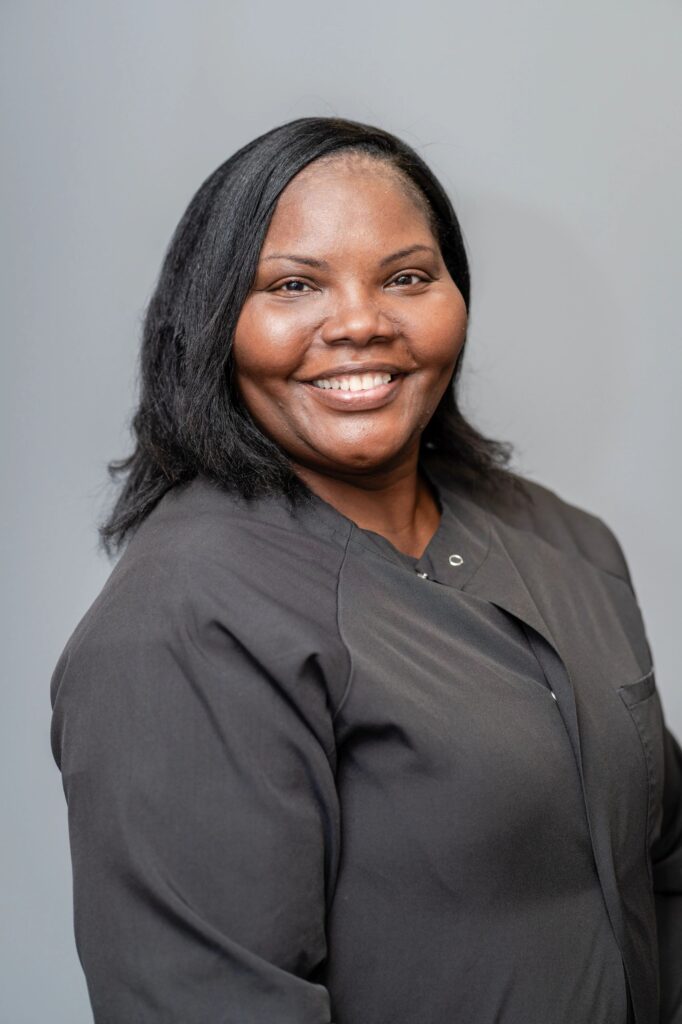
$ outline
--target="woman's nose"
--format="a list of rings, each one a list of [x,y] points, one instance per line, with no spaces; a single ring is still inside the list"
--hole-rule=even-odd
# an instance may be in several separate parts
[[[330,344],[341,342],[348,342],[356,344],[365,344],[378,339],[390,340],[395,335],[395,329],[391,321],[382,309],[376,298],[364,292],[356,292],[338,297],[333,309],[322,325],[321,335],[324,342]]]

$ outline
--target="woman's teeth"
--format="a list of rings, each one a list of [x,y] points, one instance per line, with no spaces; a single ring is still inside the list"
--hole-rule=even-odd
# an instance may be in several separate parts
[[[386,373],[371,373],[359,374],[343,375],[319,379],[312,381],[313,386],[325,389],[334,389],[348,391],[357,391],[368,390],[390,382],[392,374]]]

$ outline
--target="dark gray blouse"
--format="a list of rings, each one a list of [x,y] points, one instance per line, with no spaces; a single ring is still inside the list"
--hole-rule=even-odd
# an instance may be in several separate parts
[[[409,558],[378,534],[359,528],[321,499],[297,515],[275,498],[247,505],[202,478],[167,494],[142,526],[65,647],[52,679],[53,748],[67,795],[73,866],[76,940],[97,1024],[585,1024],[627,1024],[629,988],[595,859],[581,778],[574,703],[564,665],[549,642],[517,613],[526,599],[523,577],[491,532],[433,466],[428,472],[442,508],[441,524],[421,559]],[[499,603],[476,592],[483,565],[488,580],[500,575]]]

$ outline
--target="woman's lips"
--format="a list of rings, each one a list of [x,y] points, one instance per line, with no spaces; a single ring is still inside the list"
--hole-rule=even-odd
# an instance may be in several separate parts
[[[391,402],[399,391],[405,374],[399,374],[392,378],[390,382],[366,390],[352,391],[344,391],[340,389],[321,388],[307,382],[303,383],[304,387],[313,393],[314,398],[327,407],[344,411],[354,411],[378,408]]]

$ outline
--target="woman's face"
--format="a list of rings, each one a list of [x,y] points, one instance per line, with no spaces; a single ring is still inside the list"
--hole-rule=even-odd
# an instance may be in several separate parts
[[[234,337],[233,356],[237,387],[253,419],[287,454],[292,462],[315,472],[346,479],[392,469],[414,458],[422,434],[447,386],[465,338],[467,318],[464,300],[448,271],[424,213],[392,170],[371,159],[337,159],[309,164],[289,184],[279,198],[260,256],[256,279],[241,312]]]

